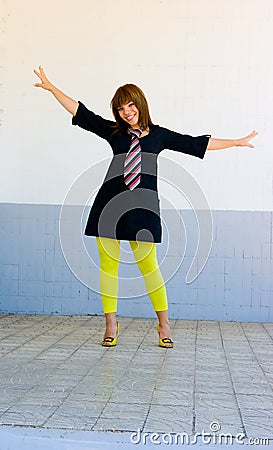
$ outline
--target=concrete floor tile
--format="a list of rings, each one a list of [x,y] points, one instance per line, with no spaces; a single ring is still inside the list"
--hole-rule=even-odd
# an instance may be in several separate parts
[[[231,395],[233,395],[233,387],[230,381],[228,379],[225,383],[225,380],[221,380],[217,379],[217,380],[206,379],[207,378],[199,380],[198,381],[195,386],[195,392],[199,394],[204,393],[210,395],[225,393]]]
[[[195,374],[193,369],[182,368],[176,367],[178,368],[173,368],[173,366],[164,366],[158,373],[158,378],[164,380],[174,379],[175,380],[179,379],[181,383],[185,383],[192,384],[194,380]]]
[[[101,418],[106,419],[125,419],[129,417],[130,421],[135,420],[136,422],[141,420],[147,416],[150,406],[148,402],[145,404],[131,403],[125,402],[127,403],[121,403],[109,402],[104,409],[102,413]]]
[[[94,402],[88,401],[84,402],[81,404],[76,403],[68,399],[56,410],[56,414],[59,416],[79,418],[83,416],[92,418],[100,416],[102,412],[106,405],[105,402],[101,402],[101,403],[93,401]]]
[[[100,395],[104,397],[106,397],[110,395],[113,390],[113,389],[104,384],[103,379],[96,383],[93,377],[90,381],[87,377],[85,379],[76,385],[72,391],[71,395],[76,396],[74,395],[90,397]]]
[[[244,408],[249,409],[262,409],[268,411],[270,410],[273,411],[273,396],[271,395],[259,395],[241,394],[237,394],[238,403],[241,410],[244,410]],[[272,414],[272,418],[273,420],[273,416]]]
[[[233,380],[234,389],[236,394],[262,395],[267,395],[272,396],[273,394],[271,385],[268,383],[263,381],[259,382],[255,377],[255,381],[253,381],[253,378],[247,377],[243,376],[245,377],[243,377],[237,381]]]
[[[192,376],[185,376],[185,377],[177,375],[167,374],[163,373],[159,375],[155,381],[155,383],[157,387],[157,389],[166,389],[168,392],[170,389],[175,392],[180,390],[182,388],[192,388],[194,380]]]
[[[196,410],[200,406],[201,409],[205,408],[209,408],[213,407],[214,408],[225,409],[229,408],[234,409],[238,409],[237,407],[236,398],[233,392],[232,393],[222,392],[217,393],[213,392],[202,393],[196,392],[195,395],[195,400]]]
[[[196,418],[195,421],[195,431],[198,432],[206,426],[208,429],[208,425],[216,422],[220,424],[223,432],[233,432],[237,433],[239,428],[240,430],[242,426],[241,415],[236,407],[231,407],[225,408],[220,410],[219,408],[211,406],[205,408],[199,407],[195,409]]]
[[[273,391],[273,374],[269,374],[265,373],[265,376],[267,381],[271,387]]]
[[[181,389],[180,391],[176,392],[172,392],[165,390],[158,390],[154,391],[154,392],[151,403],[153,405],[172,406],[183,406],[191,408],[193,407],[193,399],[192,390],[189,390],[189,391]]]
[[[53,393],[51,397],[49,394],[42,395],[44,394],[42,392],[41,394],[33,395],[26,395],[19,401],[24,403],[24,405],[35,405],[38,407],[56,407],[60,406],[66,397],[66,395],[65,394],[61,395],[56,395],[55,397]]]
[[[151,402],[153,390],[153,386],[151,386],[150,389],[147,387],[140,390],[136,389],[136,390],[127,389],[127,390],[119,388],[114,390],[111,395],[110,400],[111,402],[122,403],[128,402],[129,403],[134,403],[145,404]]]
[[[252,409],[244,408],[242,411],[242,417],[246,432],[248,437],[252,437],[256,438],[263,437],[273,439],[273,422],[272,424],[273,411],[272,409],[267,411],[268,410]]]
[[[192,423],[193,419],[192,412],[192,408],[181,406],[173,406],[151,405],[151,407],[147,420],[145,424],[144,431],[148,432],[165,433],[174,433],[185,432],[191,434],[192,432]]]
[[[55,413],[45,424],[46,427],[55,428],[60,428],[78,430],[91,430],[95,423],[96,423],[97,419],[96,417],[90,417],[87,413],[86,417],[84,414],[80,414],[80,416],[69,416],[61,414],[60,415],[56,414]]]
[[[72,400],[80,404],[82,403],[80,402],[93,402],[97,401],[106,403],[109,399],[113,391],[109,390],[104,390],[102,389],[101,391],[97,390],[89,389],[79,389],[76,387],[71,393],[67,399]]]
[[[6,387],[1,387],[0,392],[0,407],[4,407],[11,406],[15,403],[16,403],[30,391],[29,389],[23,390],[25,389],[17,389],[7,385]]]
[[[18,403],[12,407],[1,416],[0,419],[2,425],[14,424],[22,426],[30,425],[35,426],[43,426],[50,416],[56,411],[57,407],[41,406],[34,405],[28,404]]]
[[[145,358],[144,359],[142,355],[140,358],[138,354],[136,354],[133,359],[130,363],[129,368],[136,371],[141,370],[146,370],[156,372],[160,372],[163,366],[162,361],[162,356],[159,356],[159,355],[155,358],[152,359],[148,357]]]
[[[235,436],[240,433],[244,433],[244,429],[239,413],[235,410],[232,412],[231,410],[229,414],[226,414],[218,409],[204,410],[199,412],[196,417],[195,426],[195,433],[200,434],[203,432],[213,434],[214,430],[216,429],[218,433],[227,434],[231,436]]]

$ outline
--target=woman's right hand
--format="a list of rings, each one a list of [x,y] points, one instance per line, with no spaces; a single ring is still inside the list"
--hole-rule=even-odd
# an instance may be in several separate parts
[[[34,73],[39,77],[41,82],[39,83],[35,83],[34,86],[36,87],[40,87],[51,92],[59,103],[70,113],[74,116],[76,115],[79,104],[79,103],[67,95],[55,86],[48,80],[44,71],[42,67],[40,65],[39,67],[39,71],[34,69]]]
[[[51,91],[54,86],[53,85],[47,78],[45,73],[42,67],[40,65],[39,67],[39,71],[34,69],[34,73],[39,77],[41,82],[39,83],[34,83],[34,86],[43,88],[43,89]]]

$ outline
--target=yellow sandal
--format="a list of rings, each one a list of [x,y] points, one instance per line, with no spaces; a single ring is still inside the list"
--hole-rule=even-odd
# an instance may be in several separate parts
[[[101,345],[105,347],[111,347],[116,346],[118,338],[118,336],[120,329],[120,325],[118,321],[117,323],[117,328],[116,337],[106,337],[102,340]]]
[[[160,327],[161,326],[157,325],[156,329],[159,335],[159,346],[165,348],[173,348],[174,344],[174,342],[169,338],[165,338],[161,339],[160,336]]]

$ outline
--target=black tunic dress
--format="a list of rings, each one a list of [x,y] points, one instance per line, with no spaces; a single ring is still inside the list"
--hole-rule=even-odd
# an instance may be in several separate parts
[[[174,150],[201,158],[204,157],[210,135],[194,137],[177,133],[157,125],[151,125],[149,134],[140,139],[141,149],[141,182],[132,192],[126,185],[123,176],[123,169],[125,157],[129,149],[131,138],[130,134],[122,134],[116,131],[115,122],[103,118],[89,110],[80,102],[76,115],[72,118],[72,123],[98,135],[109,143],[113,152],[113,157],[103,183],[96,196],[89,215],[85,229],[85,235],[105,237],[121,240],[125,240],[153,242],[161,242],[162,232],[157,184],[157,158],[160,152],[165,149]]]

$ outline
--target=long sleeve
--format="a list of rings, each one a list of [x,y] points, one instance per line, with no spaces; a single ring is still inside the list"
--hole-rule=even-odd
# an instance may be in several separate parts
[[[114,131],[115,122],[107,120],[87,109],[83,103],[79,102],[79,106],[76,115],[72,119],[72,125],[77,125],[82,128],[93,133],[94,133],[104,139],[108,140]]]
[[[210,136],[211,135],[205,135],[193,137],[193,136],[181,134],[161,127],[162,135],[162,142],[163,148],[172,150],[191,155],[203,159],[205,154]]]

